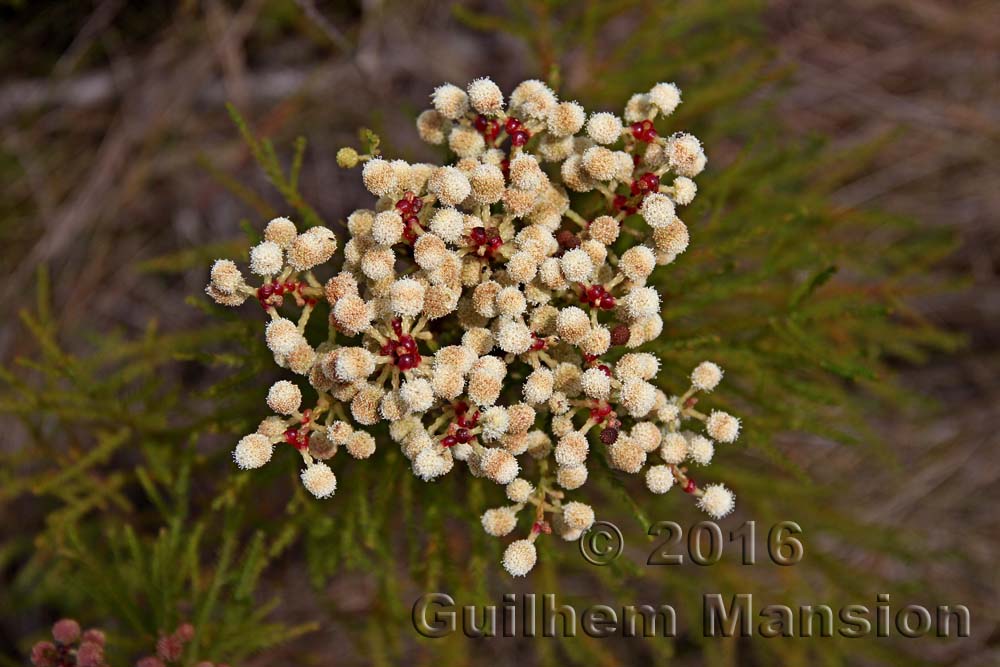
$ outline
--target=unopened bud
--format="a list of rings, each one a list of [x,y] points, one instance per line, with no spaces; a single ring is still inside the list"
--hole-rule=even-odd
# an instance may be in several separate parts
[[[611,331],[611,344],[617,346],[627,345],[631,334],[629,327],[624,324],[617,324]]]
[[[359,157],[358,153],[354,148],[348,147],[344,147],[339,149],[336,155],[336,160],[339,167],[346,168],[351,168],[356,167],[359,161]]]

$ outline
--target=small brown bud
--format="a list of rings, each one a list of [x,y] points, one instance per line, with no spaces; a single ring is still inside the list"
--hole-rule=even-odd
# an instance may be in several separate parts
[[[101,646],[104,646],[106,639],[104,632],[98,629],[91,628],[85,631],[82,636],[82,641],[87,642],[95,643]]]
[[[315,431],[310,435],[308,452],[315,458],[321,460],[325,460],[333,456],[335,449],[335,445],[324,432]]]
[[[106,664],[104,658],[104,650],[102,645],[88,641],[83,641],[77,649],[76,654],[76,663],[77,667],[100,667]]]
[[[185,622],[178,626],[175,632],[175,636],[183,642],[189,642],[194,638],[195,632],[194,626],[190,623]]]
[[[568,250],[576,248],[580,246],[580,241],[577,235],[568,230],[562,230],[558,232],[556,239],[559,245],[563,250]]]
[[[52,628],[52,634],[56,642],[65,645],[73,644],[80,638],[81,630],[79,623],[72,619],[63,619],[56,622]]]
[[[39,641],[32,647],[31,654],[31,663],[36,667],[49,667],[57,664],[59,657],[59,653],[56,647],[52,642],[46,641]]]
[[[620,431],[616,428],[610,427],[602,430],[600,434],[600,441],[606,445],[610,445],[614,443],[617,439]]]
[[[156,647],[157,656],[167,662],[174,662],[179,659],[183,651],[183,643],[177,635],[160,636],[157,642]]]
[[[630,328],[624,324],[618,324],[611,330],[611,344],[617,346],[622,346],[628,343],[630,336]]]

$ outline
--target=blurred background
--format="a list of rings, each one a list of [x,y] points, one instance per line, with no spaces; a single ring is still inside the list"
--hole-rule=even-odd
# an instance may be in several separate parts
[[[484,2],[271,0],[10,2],[0,3],[0,291],[8,313],[1,328],[3,485],[0,497],[0,654],[6,664],[26,664],[30,645],[62,614],[105,627],[122,648],[115,664],[129,664],[174,620],[197,613],[207,638],[202,648],[236,664],[361,664],[449,660],[448,664],[569,662],[755,665],[779,658],[787,664],[907,664],[1000,664],[997,566],[1000,487],[1000,172],[997,161],[1000,96],[1000,4],[983,0]],[[417,641],[407,617],[416,595],[448,580],[433,568],[383,577],[347,555],[355,541],[379,552],[363,521],[345,538],[341,514],[331,526],[292,492],[289,473],[267,485],[239,482],[227,460],[233,434],[263,416],[260,398],[268,381],[247,363],[256,333],[202,303],[208,262],[247,247],[241,222],[258,229],[266,218],[290,211],[256,163],[225,108],[227,101],[290,163],[296,137],[306,138],[300,194],[332,227],[369,200],[356,171],[339,170],[333,156],[366,125],[381,134],[386,155],[431,160],[436,154],[417,140],[412,121],[440,81],[463,83],[488,74],[507,91],[525,77],[556,78],[562,97],[617,111],[630,94],[675,79],[686,94],[675,129],[693,128],[706,143],[710,170],[699,197],[726,192],[697,211],[706,224],[725,217],[712,245],[687,268],[729,266],[746,286],[769,261],[745,254],[727,260],[725,240],[750,225],[786,251],[812,253],[786,272],[801,282],[831,261],[840,272],[825,288],[831,321],[816,317],[816,356],[843,344],[878,369],[867,379],[815,375],[799,388],[839,386],[814,409],[793,405],[792,387],[765,378],[730,399],[761,426],[742,493],[771,494],[767,517],[831,523],[793,582],[772,570],[653,575],[672,603],[688,583],[694,593],[743,586],[872,604],[877,585],[901,586],[905,600],[968,605],[974,619],[971,639],[865,647],[743,642],[624,642],[539,648],[526,640],[474,643]],[[186,535],[203,521],[202,571],[163,589],[164,614],[130,621],[114,590],[102,597],[84,572],[110,524],[132,525],[142,547],[123,547],[122,581],[119,595],[151,579],[137,565],[158,535]],[[597,575],[567,568],[540,574],[536,584],[591,603],[635,600],[654,586],[634,572]],[[438,545],[422,541],[409,554],[443,553],[484,581],[454,585],[507,591],[493,551],[481,563],[465,563],[466,542],[445,516],[434,518],[447,537]],[[713,317],[684,319],[687,334],[728,334],[762,312],[733,294],[711,303]],[[259,553],[245,578],[204,606],[216,569]],[[838,318],[877,306],[887,323],[839,328]],[[496,492],[462,487],[476,516]],[[790,238],[793,215],[816,222],[816,231]],[[725,345],[677,353],[723,356]],[[256,383],[254,396],[238,397],[239,381]],[[417,515],[395,531],[421,531]],[[778,288],[781,267],[760,282]],[[574,545],[550,545],[572,561]],[[274,610],[261,607],[272,594],[281,598]],[[340,560],[315,563],[339,548]]]

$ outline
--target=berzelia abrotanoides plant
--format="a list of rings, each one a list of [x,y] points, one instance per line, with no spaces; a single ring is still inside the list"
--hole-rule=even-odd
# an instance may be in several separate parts
[[[332,260],[339,244],[332,230],[318,226],[300,232],[290,219],[278,218],[267,224],[262,242],[250,250],[250,283],[231,260],[217,260],[206,292],[229,307],[254,298],[268,315],[263,336],[277,363],[301,379],[277,381],[267,392],[267,404],[274,413],[238,442],[233,456],[240,468],[259,468],[271,459],[275,445],[288,442],[303,457],[302,484],[319,499],[333,495],[339,482],[329,462],[342,449],[355,459],[370,458],[377,446],[370,428],[383,421],[418,477],[429,482],[464,464],[471,474],[504,485],[510,504],[488,510],[481,518],[485,531],[499,537],[515,532],[519,512],[530,512],[528,535],[509,544],[502,563],[512,575],[524,575],[536,564],[536,538],[554,531],[566,540],[575,539],[595,521],[592,507],[565,496],[587,483],[591,450],[597,447],[613,469],[645,476],[646,487],[656,495],[680,485],[711,517],[720,518],[734,509],[734,495],[720,483],[698,486],[686,470],[711,463],[716,442],[731,443],[739,437],[740,421],[727,412],[696,410],[696,393],[713,391],[724,372],[708,360],[693,369],[687,391],[671,396],[655,386],[660,361],[640,347],[661,334],[660,295],[648,282],[653,271],[674,261],[689,245],[688,229],[675,212],[692,201],[706,157],[697,138],[683,132],[661,137],[654,124],[681,103],[675,85],[663,82],[629,100],[622,115],[585,111],[577,102],[562,101],[540,80],[524,81],[506,99],[492,80],[482,78],[463,88],[444,84],[432,93],[433,108],[420,114],[416,128],[424,141],[447,146],[455,161],[445,166],[386,159],[345,147],[336,156],[343,167],[360,166],[364,185],[377,198],[372,207],[349,215],[342,263],[324,283],[314,272]],[[317,310],[329,315],[329,338],[316,344],[305,339],[306,324]],[[309,382],[319,398],[305,407],[298,382]]]

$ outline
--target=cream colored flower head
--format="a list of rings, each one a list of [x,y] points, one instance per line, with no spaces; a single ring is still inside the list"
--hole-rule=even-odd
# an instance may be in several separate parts
[[[704,145],[692,134],[667,128],[666,118],[682,103],[678,86],[663,81],[622,101],[621,115],[559,98],[546,82],[530,78],[505,93],[491,78],[483,77],[438,86],[416,119],[416,133],[446,156],[437,164],[400,160],[366,132],[367,146],[340,148],[335,159],[344,170],[354,168],[370,197],[358,210],[333,212],[328,223],[277,217],[267,221],[260,241],[245,249],[245,264],[218,258],[210,268],[205,293],[222,306],[259,305],[262,342],[283,376],[267,387],[257,430],[238,439],[232,454],[238,469],[257,469],[276,457],[296,457],[303,487],[318,500],[334,496],[340,475],[348,485],[352,466],[403,463],[422,483],[437,484],[447,475],[467,474],[496,484],[490,506],[475,508],[486,534],[507,541],[500,564],[513,577],[527,576],[554,539],[575,540],[591,528],[603,509],[587,486],[609,473],[639,475],[650,495],[667,494],[676,484],[713,519],[723,520],[734,508],[734,493],[720,483],[694,481],[713,477],[713,464],[741,434],[741,419],[712,405],[723,380],[723,369],[707,360],[678,377],[673,372],[677,358],[654,356],[656,341],[675,336],[675,312],[687,314],[683,281],[672,281],[670,267],[699,236],[679,218],[698,193],[695,179],[708,164]]]

